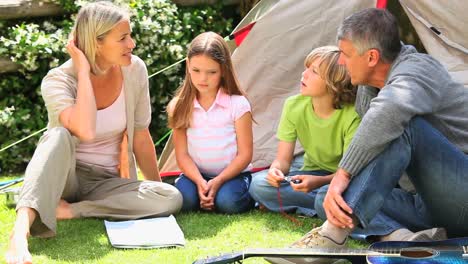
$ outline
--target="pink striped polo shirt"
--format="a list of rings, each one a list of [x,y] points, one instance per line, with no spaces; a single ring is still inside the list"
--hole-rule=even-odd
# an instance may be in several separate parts
[[[187,136],[188,150],[189,154],[201,172],[215,176],[222,172],[232,161],[237,156],[237,146],[235,126],[235,122],[247,112],[251,111],[250,104],[244,96],[234,95],[230,96],[219,89],[215,100],[211,107],[206,111],[202,108],[197,99],[194,100],[194,106],[192,119],[190,128],[187,129]],[[251,170],[252,166],[250,163],[243,171]]]

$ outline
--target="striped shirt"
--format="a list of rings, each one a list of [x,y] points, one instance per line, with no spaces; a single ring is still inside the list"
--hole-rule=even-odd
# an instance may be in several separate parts
[[[225,94],[220,88],[214,102],[207,112],[202,108],[197,99],[194,100],[194,106],[192,119],[190,128],[187,129],[187,137],[188,151],[190,156],[197,166],[201,173],[215,176],[222,172],[232,161],[237,156],[237,140],[235,128],[235,121],[242,117],[246,113],[251,111],[250,104],[244,96],[234,95],[230,96]],[[243,171],[250,170],[252,166],[250,163]]]

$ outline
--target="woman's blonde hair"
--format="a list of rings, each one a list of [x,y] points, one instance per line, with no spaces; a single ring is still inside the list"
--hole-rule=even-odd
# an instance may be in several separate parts
[[[102,72],[96,64],[96,58],[98,55],[98,41],[103,40],[108,33],[114,28],[116,24],[123,20],[129,20],[130,16],[126,10],[115,5],[110,2],[100,1],[101,2],[90,3],[84,6],[79,10],[72,32],[72,36],[75,41],[76,46],[82,51],[87,58],[91,68],[91,72],[94,74],[101,74]]]
[[[329,93],[333,94],[334,98],[334,108],[339,109],[346,103],[351,104],[355,102],[357,88],[351,84],[350,78],[344,65],[340,65],[338,61],[340,54],[338,47],[334,46],[324,46],[312,50],[306,58],[304,63],[307,68],[314,62],[317,60],[319,61],[318,68],[318,75],[325,81],[326,87]]]
[[[205,55],[217,62],[218,62],[221,68],[221,75],[220,88],[228,95],[245,95],[244,91],[241,90],[239,83],[234,71],[228,46],[223,38],[219,35],[213,32],[205,32],[193,39],[188,49],[187,59],[189,60],[193,57],[199,55]],[[190,77],[188,65],[186,65],[186,70],[185,79],[182,85],[177,90],[174,98],[172,99],[167,108],[168,116],[168,123],[169,127],[174,129],[185,128],[189,128],[193,110],[193,103],[197,95],[197,91]]]

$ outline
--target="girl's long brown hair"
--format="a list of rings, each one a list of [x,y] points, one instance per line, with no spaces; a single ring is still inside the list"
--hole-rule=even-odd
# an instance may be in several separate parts
[[[340,109],[345,104],[354,104],[356,97],[357,87],[353,86],[349,76],[344,65],[340,65],[338,61],[340,54],[338,47],[334,46],[324,46],[312,50],[305,60],[305,67],[308,68],[314,61],[319,60],[318,72],[321,78],[325,81],[328,92],[334,95],[334,109]]]
[[[197,55],[205,55],[209,57],[220,64],[221,68],[221,76],[220,87],[227,95],[241,95],[246,96],[244,92],[240,87],[239,82],[234,72],[229,49],[224,39],[219,35],[213,32],[205,32],[193,39],[189,47],[187,57],[188,60]],[[193,103],[197,95],[197,91],[191,80],[189,72],[188,65],[186,65],[186,70],[184,82],[177,90],[174,98],[172,99],[167,108],[168,116],[168,126],[173,129],[188,128],[189,129],[193,110]]]

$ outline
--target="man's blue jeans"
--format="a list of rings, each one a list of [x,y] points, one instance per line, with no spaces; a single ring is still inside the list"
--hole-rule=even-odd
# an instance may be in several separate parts
[[[433,227],[442,227],[446,228],[450,236],[468,236],[468,156],[461,151],[442,134],[421,117],[412,119],[402,135],[395,140],[360,172],[353,177],[343,197],[361,223],[364,230],[376,227],[376,219],[386,216],[412,231],[417,231]],[[395,187],[405,169],[418,194],[413,195]],[[322,218],[324,214],[322,204],[325,193],[321,191],[318,195],[316,208]]]
[[[404,190],[398,188],[394,188],[389,196],[385,201],[381,209],[365,228],[359,226],[352,231],[351,237],[361,240],[365,240],[374,236],[380,236],[389,234],[396,230],[403,228],[409,229],[413,231],[417,231],[432,228],[429,216],[425,206],[419,194],[412,194]],[[322,204],[329,186],[327,185],[319,189],[316,199],[315,205],[318,216],[324,220],[326,220],[326,216]],[[399,222],[393,217],[399,218]],[[399,217],[403,216],[404,220]]]
[[[250,172],[244,172],[237,176],[227,181],[220,187],[215,197],[215,208],[217,212],[222,213],[232,214],[246,212],[254,207],[254,201],[250,196],[248,191],[251,180],[251,176]],[[196,184],[183,174],[181,174],[179,178],[176,180],[175,187],[182,193],[183,201],[182,211],[192,211],[200,209],[200,201]],[[205,180],[208,181],[213,178],[202,174]]]

